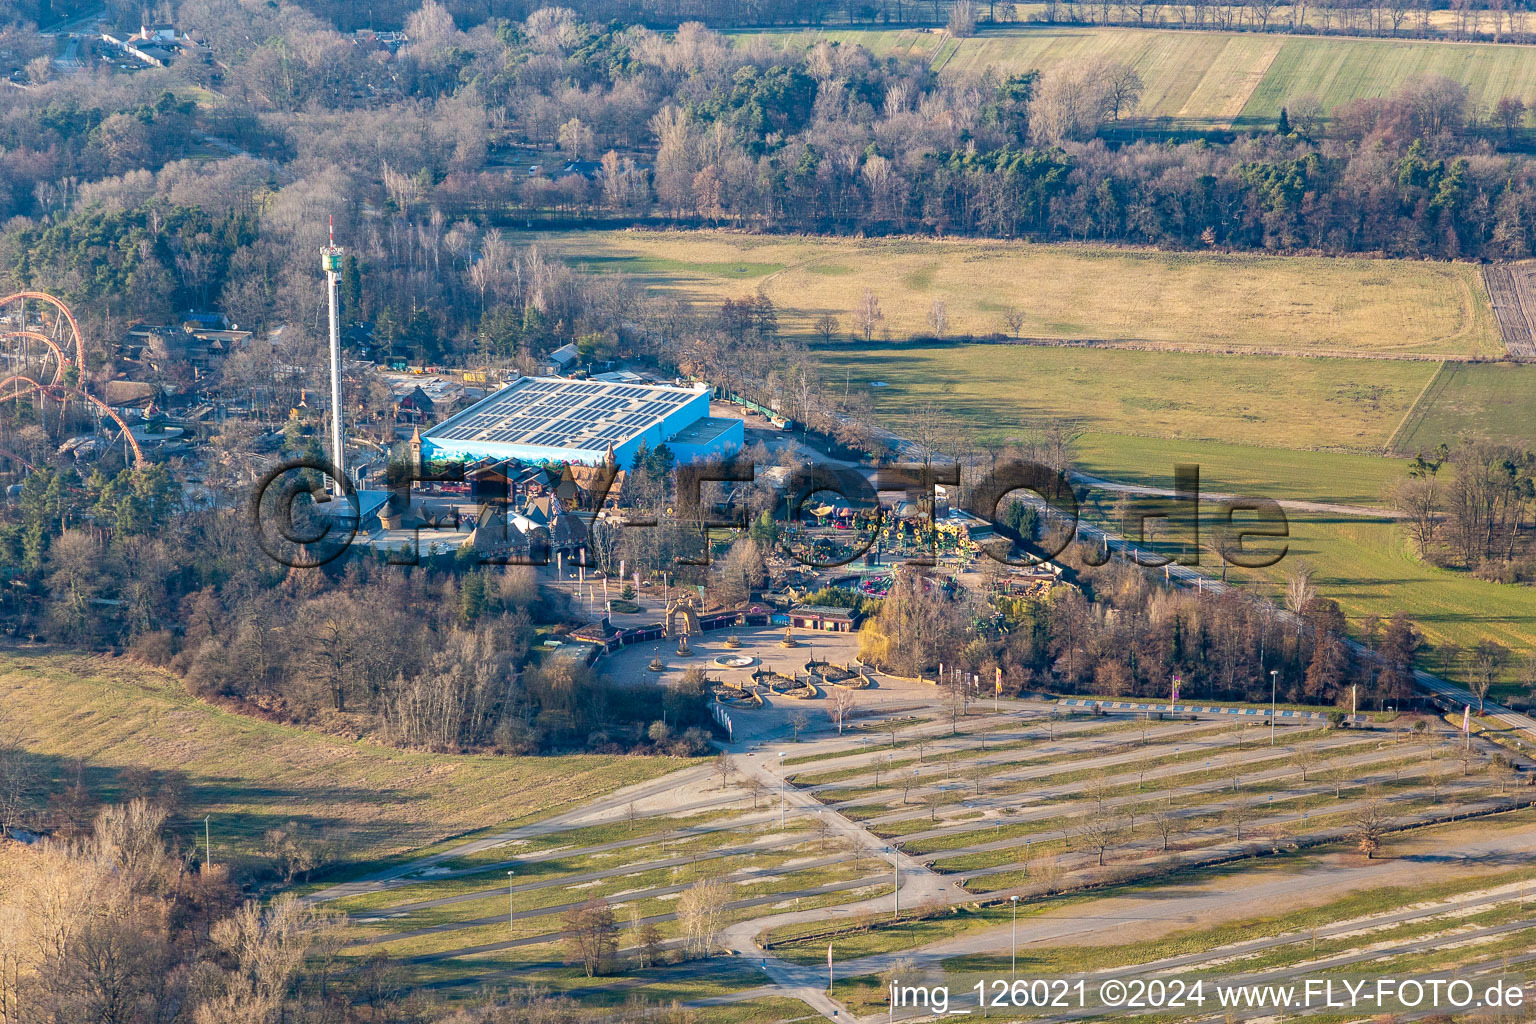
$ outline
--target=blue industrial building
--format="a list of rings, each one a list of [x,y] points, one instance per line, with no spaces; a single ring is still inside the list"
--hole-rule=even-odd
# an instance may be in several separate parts
[[[422,434],[422,459],[429,461],[515,460],[526,463],[602,464],[611,454],[620,467],[628,468],[642,445],[650,449],[666,443],[681,465],[700,459],[733,456],[743,445],[743,422],[739,419],[710,417],[710,391],[704,386],[688,388],[665,385],[593,381],[546,377],[521,377]]]

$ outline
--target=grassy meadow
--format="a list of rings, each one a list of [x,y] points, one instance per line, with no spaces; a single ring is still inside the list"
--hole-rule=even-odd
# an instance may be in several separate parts
[[[974,38],[958,40],[934,29],[824,29],[816,32],[743,34],[746,38],[765,37],[778,44],[807,45],[819,38],[862,45],[877,54],[921,59],[942,73],[979,73],[990,67],[1010,74],[1095,58],[1122,60],[1136,67],[1146,85],[1142,101],[1131,122],[1193,129],[1273,126],[1281,107],[1308,93],[1316,97],[1326,111],[1357,98],[1385,96],[1420,75],[1443,75],[1467,86],[1474,101],[1490,107],[1505,95],[1536,102],[1536,65],[1521,46],[1386,39],[1359,39],[1209,31],[1184,31],[1072,25],[1023,24],[982,28]]]
[[[1467,364],[1446,362],[1394,441],[1394,448],[1406,455],[1432,450],[1441,443],[1454,444],[1460,436],[1536,448],[1536,365],[1507,363]]]
[[[997,241],[767,237],[722,232],[614,231],[539,236],[533,240],[578,266],[594,271],[621,271],[695,302],[715,302],[760,291],[775,300],[784,330],[808,336],[819,315],[833,313],[845,338],[856,332],[851,313],[866,288],[875,293],[884,315],[875,336],[899,340],[932,332],[927,318],[935,301],[945,304],[947,336],[1004,334],[1003,312],[1013,306],[1025,312],[1024,337],[1105,341],[1151,347],[1220,351],[1464,358],[1499,355],[1504,349],[1476,267],[1413,261],[1178,253],[1132,248]]]
[[[1172,487],[1174,463],[1194,463],[1200,466],[1202,492],[1268,496],[1281,500],[1297,500],[1362,505],[1378,505],[1389,485],[1405,473],[1402,460],[1343,452],[1286,449],[1161,437],[1149,437],[1087,431],[1077,439],[1077,465],[1087,474],[1111,480],[1137,482],[1152,486]]]
[[[1315,583],[1323,595],[1337,600],[1353,628],[1367,615],[1386,617],[1399,610],[1407,611],[1429,643],[1439,648],[1448,643],[1469,649],[1483,639],[1492,639],[1517,653],[1536,649],[1536,588],[1488,583],[1465,573],[1435,568],[1418,559],[1402,529],[1389,521],[1291,513],[1287,558],[1269,570],[1232,570],[1233,581],[1246,581],[1278,599],[1283,577],[1302,561],[1316,569]],[[1466,682],[1471,669],[1466,663],[1446,668],[1432,651],[1423,666]],[[1514,665],[1505,674],[1507,684],[1514,680]],[[1499,687],[1494,694],[1512,691]]]
[[[72,782],[77,762],[89,787],[108,798],[115,792],[117,771],[130,765],[148,766],[179,777],[182,784],[186,838],[202,840],[202,815],[213,815],[214,858],[255,853],[266,830],[293,821],[310,825],[341,862],[376,860],[415,851],[444,839],[502,823],[543,816],[565,807],[573,793],[588,798],[670,772],[693,762],[669,758],[574,755],[556,758],[440,755],[396,750],[237,714],[193,698],[171,675],[108,657],[9,653],[0,655],[0,730],[17,738],[55,786]]]
[[[1031,425],[1067,421],[1094,432],[1157,436],[1249,446],[1380,450],[1435,372],[1435,364],[1423,362],[1215,355],[1111,349],[982,345],[901,346],[861,345],[820,351],[827,380],[866,389],[880,418],[898,424],[915,405],[938,404],[971,426],[982,440],[1001,441]]]

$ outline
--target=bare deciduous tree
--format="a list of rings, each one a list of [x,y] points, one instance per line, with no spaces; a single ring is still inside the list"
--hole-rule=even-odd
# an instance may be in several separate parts
[[[722,879],[710,878],[699,881],[680,896],[678,903],[678,918],[683,927],[687,951],[692,955],[708,955],[713,946],[720,920],[729,899],[729,888]]]
[[[794,739],[797,743],[802,733],[809,725],[810,720],[806,712],[797,710],[789,715],[788,722],[791,728]]]
[[[925,791],[920,797],[920,804],[930,811],[930,821],[936,821],[937,811],[945,804],[946,800],[944,792],[937,788],[932,788]]]
[[[606,899],[594,895],[578,906],[566,910],[562,915],[562,936],[567,948],[569,961],[582,966],[589,978],[604,973],[617,950],[618,940],[618,928],[612,908]]]
[[[1349,814],[1350,834],[1360,852],[1365,853],[1368,859],[1372,859],[1382,846],[1385,837],[1395,825],[1395,819],[1389,812],[1387,805],[1378,792],[1372,792]]]
[[[945,335],[949,322],[946,303],[940,300],[935,300],[931,305],[927,314],[927,321],[934,337],[942,339]]]
[[[720,788],[727,788],[731,780],[736,773],[736,768],[729,755],[721,753],[712,761],[712,771],[720,779]]]
[[[832,694],[831,709],[832,715],[837,725],[839,734],[843,733],[846,721],[856,704],[852,694],[844,689],[838,689]]]
[[[1155,808],[1148,813],[1148,818],[1153,826],[1154,830],[1161,838],[1161,848],[1163,852],[1168,852],[1173,837],[1181,833],[1183,829],[1183,818],[1163,808]]]
[[[1027,314],[1020,307],[1009,307],[1002,315],[1003,322],[1010,336],[1017,339],[1021,334],[1024,326],[1027,321]]]
[[[1125,831],[1124,822],[1110,811],[1102,807],[1089,812],[1075,820],[1076,830],[1080,839],[1087,848],[1097,853],[1099,867],[1103,866],[1106,852],[1120,841]]]
[[[875,331],[884,318],[879,301],[871,289],[866,288],[855,314],[858,325],[866,343],[871,340]]]

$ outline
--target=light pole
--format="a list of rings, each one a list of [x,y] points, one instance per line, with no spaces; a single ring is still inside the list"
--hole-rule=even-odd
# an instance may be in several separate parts
[[[507,873],[509,880],[509,919],[509,935],[515,930],[514,922],[514,898],[512,880],[514,874],[514,870],[508,870]]]
[[[211,828],[210,823],[211,815],[205,815],[205,861],[208,867],[212,868],[211,847]]]
[[[785,752],[778,752],[781,781],[781,831],[785,826],[785,814],[786,782],[783,759],[785,756]]]
[[[893,846],[885,848],[885,852],[891,855],[893,870],[893,919],[899,918],[899,863],[896,850]]]
[[[1272,693],[1270,722],[1271,730],[1271,746],[1275,746],[1275,726],[1276,704],[1276,691],[1278,670],[1271,670],[1272,682]]]
[[[1011,968],[1012,975],[1015,979],[1017,975],[1017,962],[1016,958],[1017,942],[1017,915],[1018,895],[1011,896],[1012,910],[1012,959]]]

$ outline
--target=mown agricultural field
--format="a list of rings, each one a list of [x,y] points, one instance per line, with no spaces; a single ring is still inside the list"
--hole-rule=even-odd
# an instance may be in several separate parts
[[[1441,443],[1453,444],[1462,436],[1536,448],[1536,367],[1529,364],[1475,364],[1445,363],[1393,443],[1396,449],[1405,454],[1432,450]]]
[[[1279,111],[1292,97],[1309,93],[1318,97],[1325,111],[1357,98],[1384,96],[1420,75],[1444,76],[1467,86],[1474,102],[1490,108],[1503,96],[1520,97],[1529,104],[1536,95],[1536,65],[1525,46],[1402,41],[1381,39],[1289,38],[1272,62],[1241,113],[1240,122],[1269,123],[1278,118]]]
[[[1353,39],[1042,24],[986,28],[970,39],[958,40],[938,31],[836,29],[769,36],[774,40],[801,46],[819,38],[858,43],[876,54],[920,58],[942,72],[980,72],[990,67],[1014,73],[1099,57],[1125,61],[1137,68],[1146,85],[1134,122],[1163,121],[1167,126],[1219,128],[1273,126],[1281,107],[1303,95],[1315,96],[1326,111],[1356,98],[1385,96],[1418,75],[1442,75],[1468,86],[1474,100],[1488,107],[1506,95],[1536,101],[1536,65],[1520,46],[1379,39]]]
[[[179,780],[184,811],[196,821],[180,823],[187,838],[202,839],[202,815],[213,815],[214,859],[257,852],[266,831],[293,821],[314,828],[341,862],[385,858],[488,826],[555,811],[576,792],[594,796],[674,770],[691,762],[679,759],[575,755],[556,758],[436,755],[381,747],[230,712],[193,698],[171,675],[115,659],[14,654],[0,656],[0,727],[31,756],[38,770],[56,785],[73,783],[76,762],[82,765],[88,788],[106,797],[116,792],[116,771],[132,765],[155,766]]]
[[[1005,333],[1002,312],[1015,306],[1025,314],[1021,335],[1034,338],[1114,341],[1154,347],[1249,351],[1462,357],[1499,355],[1504,348],[1475,266],[1405,261],[1175,253],[1139,249],[994,241],[775,238],[718,232],[656,232],[624,231],[541,236],[540,243],[579,266],[634,274],[650,286],[669,289],[695,302],[716,302],[760,290],[778,305],[783,329],[808,335],[816,318],[827,312],[839,317],[844,338],[856,332],[851,313],[867,288],[877,296],[884,316],[875,337],[901,340],[931,332],[928,317],[935,301],[945,304],[946,336]]]
[[[933,403],[972,425],[981,440],[1001,441],[1027,427],[1066,421],[1094,431],[1299,449],[1324,448],[1362,450],[1381,449],[1435,371],[1435,364],[1421,362],[1222,355],[1106,349],[998,345],[876,346],[837,347],[820,352],[828,379],[867,389],[881,418],[898,423],[914,406]]]

